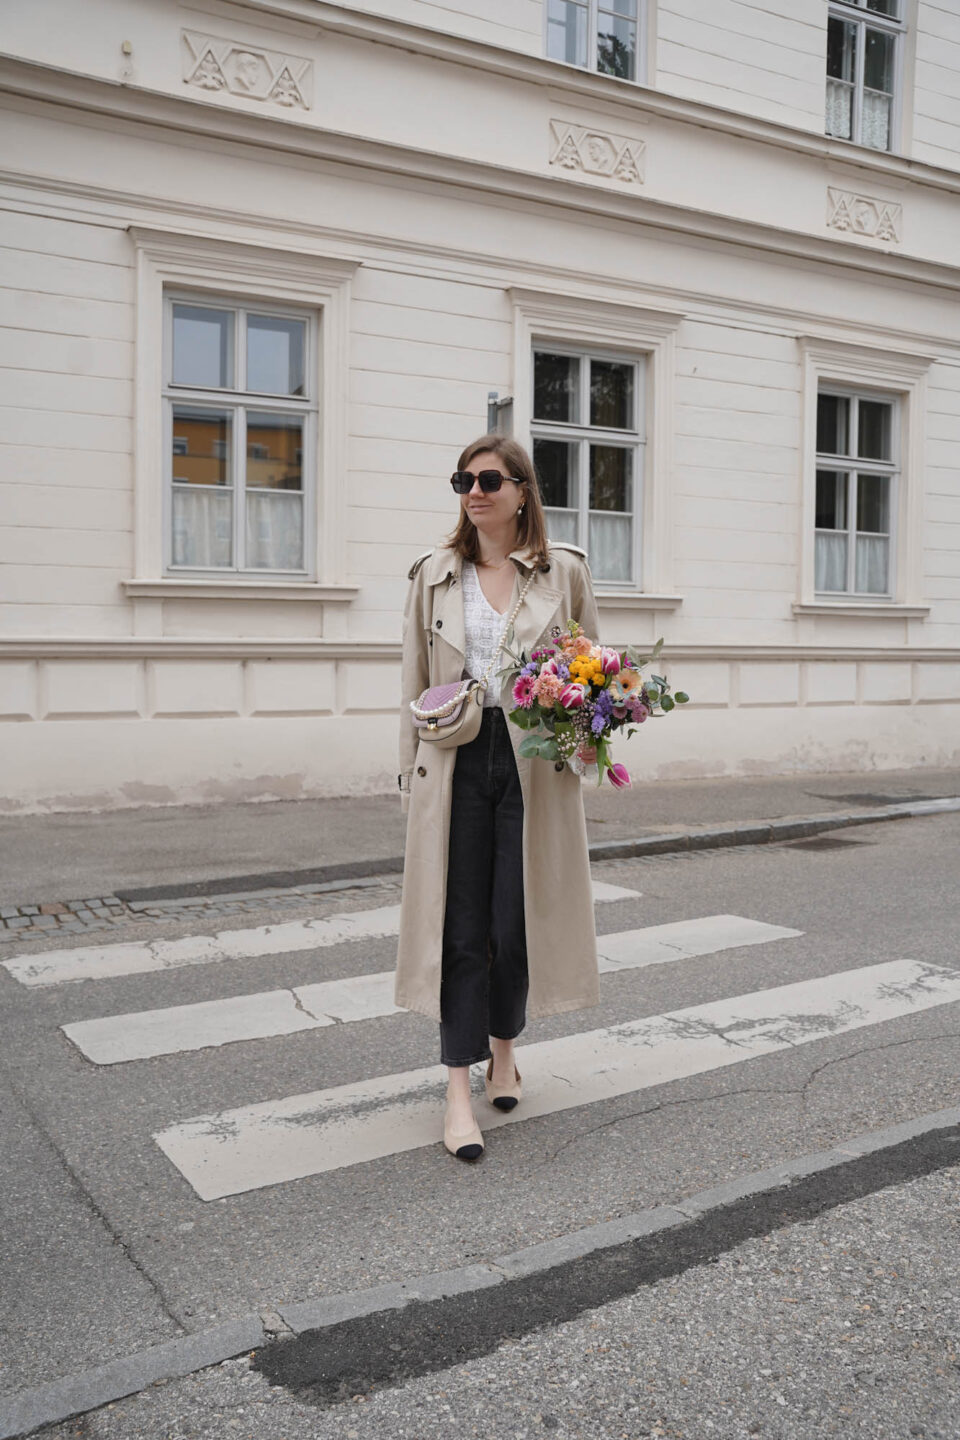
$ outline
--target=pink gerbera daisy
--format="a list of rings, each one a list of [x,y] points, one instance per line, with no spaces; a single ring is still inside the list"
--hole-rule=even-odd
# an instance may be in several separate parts
[[[521,675],[514,684],[513,691],[513,698],[516,705],[522,708],[531,708],[534,701],[534,690],[535,682],[532,677]]]

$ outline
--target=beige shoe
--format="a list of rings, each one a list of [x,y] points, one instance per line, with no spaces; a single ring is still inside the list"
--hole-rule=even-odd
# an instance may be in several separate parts
[[[457,1158],[468,1161],[476,1161],[484,1151],[483,1137],[479,1127],[475,1122],[472,1129],[464,1134],[451,1132],[448,1122],[446,1110],[444,1116],[443,1141],[447,1150]]]
[[[521,1078],[519,1070],[514,1065],[515,1077],[515,1083],[506,1086],[496,1085],[492,1082],[493,1062],[492,1057],[488,1064],[485,1079],[485,1087],[488,1100],[497,1108],[504,1111],[510,1111],[517,1105],[522,1095]]]

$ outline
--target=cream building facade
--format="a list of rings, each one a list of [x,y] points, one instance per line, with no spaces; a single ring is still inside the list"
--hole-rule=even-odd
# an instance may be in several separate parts
[[[534,449],[554,534],[590,550],[606,642],[646,646],[664,635],[667,675],[692,703],[641,732],[620,755],[641,778],[954,764],[960,757],[960,6],[943,0],[373,0],[349,5],[317,0],[91,0],[36,0],[4,12],[0,85],[5,141],[0,190],[0,496],[0,805],[16,811],[361,793],[395,786],[400,614],[411,560],[451,529],[456,503],[447,482],[460,448],[495,421]]]

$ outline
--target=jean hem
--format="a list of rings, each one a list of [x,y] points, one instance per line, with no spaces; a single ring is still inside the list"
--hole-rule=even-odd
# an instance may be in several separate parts
[[[481,1054],[479,1054],[470,1059],[449,1060],[441,1057],[441,1064],[452,1068],[466,1067],[492,1058],[492,1051],[488,1048]]]

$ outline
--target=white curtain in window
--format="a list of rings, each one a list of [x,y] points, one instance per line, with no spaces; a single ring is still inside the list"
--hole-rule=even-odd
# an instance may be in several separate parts
[[[276,570],[299,570],[303,568],[303,520],[302,495],[296,492],[248,490],[246,495],[247,515],[247,567],[253,569]]]
[[[188,488],[174,487],[172,499],[172,563],[177,566],[208,568],[230,567],[232,560],[232,491],[210,486],[192,486]]]
[[[815,591],[846,591],[847,537],[843,532],[836,534],[817,534],[815,538]]]
[[[864,145],[886,151],[889,147],[890,128],[891,97],[882,94],[866,91],[863,98],[862,125],[862,141]]]
[[[548,534],[551,539],[574,544],[578,543],[577,528],[578,519],[576,511],[559,509],[545,509]]]
[[[632,533],[632,517],[628,515],[593,513],[589,518],[589,561],[594,578],[605,581],[631,582],[632,578],[631,547]]]
[[[888,557],[889,541],[887,536],[870,536],[858,535],[856,542],[855,565],[855,587],[858,592],[886,594],[889,590],[888,577]]]
[[[826,86],[826,130],[829,135],[849,139],[852,135],[852,89],[848,84],[828,78]]]

